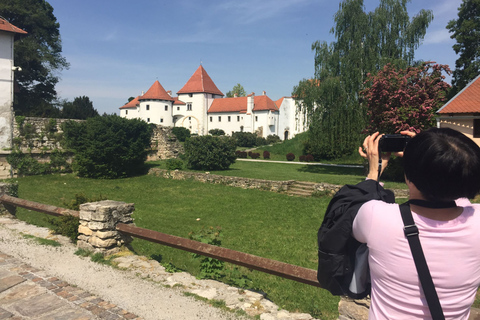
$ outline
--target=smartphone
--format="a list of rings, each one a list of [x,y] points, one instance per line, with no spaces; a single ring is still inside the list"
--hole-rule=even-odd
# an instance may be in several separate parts
[[[409,136],[398,134],[386,134],[381,137],[379,141],[379,151],[382,152],[400,152],[404,150],[406,145],[410,141],[411,137]]]

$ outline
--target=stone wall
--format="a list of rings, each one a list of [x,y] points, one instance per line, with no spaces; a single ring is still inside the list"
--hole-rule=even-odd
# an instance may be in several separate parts
[[[234,177],[224,176],[207,173],[201,173],[182,171],[177,170],[171,171],[155,168],[149,170],[149,174],[166,178],[180,180],[184,180],[191,179],[205,183],[220,184],[243,188],[246,189],[256,189],[280,192],[287,191],[289,186],[293,184],[293,180],[289,181],[273,181],[269,180]]]
[[[79,235],[77,243],[77,247],[93,252],[108,255],[116,253],[120,250],[122,246],[127,245],[134,239],[130,237],[122,234],[116,230],[116,223],[133,224],[133,219],[131,216],[134,210],[134,205],[112,200],[106,200],[97,202],[87,203],[80,205],[80,216]]]
[[[183,146],[179,143],[176,137],[172,132],[172,127],[164,127],[156,124],[153,128],[153,132],[151,144],[152,151],[148,156],[147,160],[150,161],[161,160],[165,159],[176,158],[179,154],[184,152]]]

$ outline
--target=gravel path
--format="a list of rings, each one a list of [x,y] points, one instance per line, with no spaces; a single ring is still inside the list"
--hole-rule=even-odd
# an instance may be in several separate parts
[[[147,320],[172,319],[240,319],[235,314],[212,307],[205,303],[186,296],[179,290],[165,287],[151,281],[142,280],[133,273],[94,263],[90,259],[80,257],[74,254],[77,248],[65,238],[60,236],[55,236],[56,240],[64,244],[59,247],[46,246],[37,244],[30,239],[25,239],[20,233],[24,233],[45,238],[51,238],[48,229],[36,227],[15,219],[0,217],[0,241],[1,251],[23,261],[36,268],[42,269],[48,274],[95,294],[100,298],[115,304]]]

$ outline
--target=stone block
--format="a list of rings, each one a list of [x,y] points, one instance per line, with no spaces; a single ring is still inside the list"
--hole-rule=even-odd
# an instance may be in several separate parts
[[[118,232],[116,231],[98,231],[96,232],[95,232],[94,236],[99,238],[101,239],[114,238],[118,236]],[[93,232],[92,233],[93,235]]]
[[[93,247],[102,248],[108,248],[113,246],[117,244],[117,242],[115,239],[111,239],[103,240],[97,237],[93,236],[89,238],[88,243],[92,245]]]
[[[93,231],[89,228],[85,226],[81,225],[80,225],[78,229],[78,232],[81,234],[89,236],[93,234]]]
[[[87,224],[87,227],[94,231],[101,230],[109,230],[113,229],[115,225],[113,221],[104,222],[92,221]]]

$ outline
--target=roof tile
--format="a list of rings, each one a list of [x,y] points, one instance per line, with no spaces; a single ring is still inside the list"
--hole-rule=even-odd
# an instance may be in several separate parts
[[[246,113],[247,109],[247,97],[236,97],[231,98],[227,98],[215,99],[212,104],[207,113],[233,112]],[[265,95],[259,96],[254,96],[254,106],[253,111],[264,111],[266,110],[277,111],[279,110],[273,101],[269,97]]]
[[[27,32],[11,24],[7,21],[4,19],[0,18],[0,30],[8,32],[23,34],[27,34]]]
[[[121,109],[132,108],[136,108],[139,104],[139,97],[141,96],[137,96],[137,97],[126,104],[123,106],[119,108]]]
[[[224,94],[217,88],[215,84],[205,70],[201,64],[198,69],[194,73],[180,91],[177,92],[177,94],[188,93],[209,93],[223,96]]]
[[[462,90],[456,95],[440,109],[437,113],[441,114],[462,113],[480,113],[480,75],[477,78],[473,80]]]
[[[165,90],[161,85],[157,79],[147,92],[143,95],[139,97],[139,100],[159,100],[174,101],[174,97],[173,99]]]

